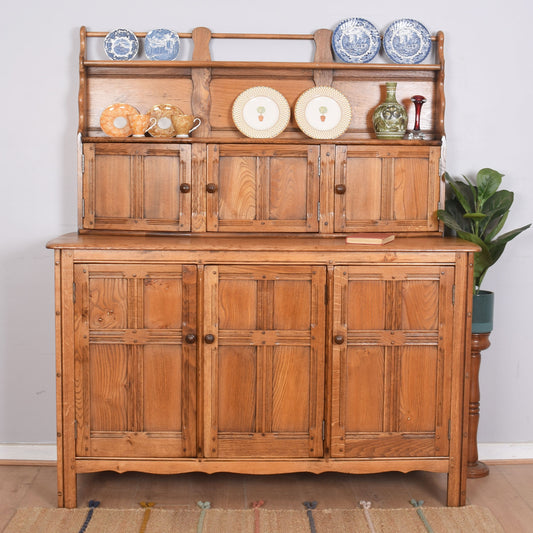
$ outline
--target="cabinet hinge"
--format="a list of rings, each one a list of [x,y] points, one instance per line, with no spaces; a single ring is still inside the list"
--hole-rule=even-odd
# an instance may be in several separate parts
[[[438,210],[442,209],[442,205],[440,201],[438,201],[437,208],[438,206]]]
[[[456,287],[454,284],[452,287],[452,305],[455,305],[455,291]]]
[[[325,420],[323,420],[322,423],[322,441],[326,440],[325,439]]]
[[[317,202],[317,220],[320,221],[321,213],[321,209],[320,202]]]
[[[76,301],[76,284],[77,283],[73,282],[73,302],[75,305]]]
[[[74,422],[74,439],[77,440],[78,434],[78,422],[76,419]]]
[[[81,205],[82,214],[82,218],[85,218],[85,200],[86,199],[82,198]]]
[[[320,178],[321,174],[321,156],[318,156],[318,175]]]
[[[448,440],[451,440],[451,419],[449,419],[448,422]]]
[[[84,174],[85,170],[85,156],[82,152],[81,157],[81,173]]]

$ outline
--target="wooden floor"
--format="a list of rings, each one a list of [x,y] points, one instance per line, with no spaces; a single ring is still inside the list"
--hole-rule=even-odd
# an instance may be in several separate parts
[[[417,472],[407,474],[393,473],[370,475],[320,474],[292,474],[276,476],[249,476],[229,474],[185,474],[173,476],[162,476],[133,473],[120,474],[105,472],[78,476],[78,507],[84,507],[90,499],[98,499],[105,508],[135,508],[140,501],[154,501],[159,507],[171,509],[195,506],[197,500],[210,501],[214,508],[249,508],[253,501],[263,499],[269,508],[299,508],[304,500],[318,500],[320,508],[345,508],[355,506],[362,499],[371,501],[373,507],[388,508],[409,507],[410,498],[425,500],[425,506],[445,506],[446,475]],[[505,464],[490,464],[491,472],[487,478],[468,481],[467,503],[490,508],[508,533],[533,533],[533,464]],[[36,466],[0,465],[0,532],[4,529],[18,507],[54,507],[56,503],[56,466]]]

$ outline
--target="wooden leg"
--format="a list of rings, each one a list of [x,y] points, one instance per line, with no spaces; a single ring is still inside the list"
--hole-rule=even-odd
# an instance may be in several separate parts
[[[468,448],[467,469],[467,478],[480,478],[489,475],[489,468],[482,462],[478,461],[477,436],[479,420],[480,404],[479,372],[481,360],[481,351],[487,349],[490,345],[489,337],[490,333],[481,333],[477,334],[472,334],[471,347],[471,370],[469,412]]]
[[[64,507],[69,508],[76,508],[77,504],[77,485],[76,481],[77,477],[74,470],[70,470],[64,472],[64,492],[63,499]]]

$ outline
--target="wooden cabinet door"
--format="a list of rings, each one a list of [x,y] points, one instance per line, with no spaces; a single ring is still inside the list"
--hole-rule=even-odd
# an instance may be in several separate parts
[[[204,364],[205,390],[204,394],[205,446],[205,457],[229,458],[318,457],[323,455],[325,329],[325,269],[321,267],[293,266],[208,266],[205,271],[205,333]]]
[[[447,456],[449,448],[448,433],[450,406],[453,302],[454,267],[429,266],[409,267],[398,266],[366,267],[336,267],[334,277],[334,307],[332,379],[332,457],[378,457]]]
[[[279,145],[208,145],[207,224],[207,231],[270,232],[318,232],[319,146]]]
[[[75,413],[77,425],[76,455],[81,456],[106,457],[187,457],[196,456],[196,329],[196,268],[192,266],[170,265],[79,264],[75,266]]]
[[[83,201],[84,200],[82,223],[84,229],[101,229],[139,231],[189,231],[191,227],[191,145],[136,144],[120,143],[94,143],[84,145]]]
[[[436,147],[414,146],[385,147],[353,146],[337,146],[336,151],[335,184],[335,230],[341,232],[389,231],[394,232],[438,231],[438,221],[436,215],[439,199],[439,163],[440,149]]]

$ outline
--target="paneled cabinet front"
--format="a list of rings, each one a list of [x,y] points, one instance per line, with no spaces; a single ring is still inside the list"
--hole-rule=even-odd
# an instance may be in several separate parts
[[[325,291],[326,277],[325,267],[303,266],[208,266],[205,271],[204,348],[204,382],[205,457],[214,458],[309,458],[323,456],[324,391],[325,371]]]
[[[337,146],[335,166],[335,232],[379,231],[402,232],[434,232],[438,230],[437,212],[439,199],[439,166],[440,148],[424,146]]]
[[[450,416],[451,364],[453,321],[453,266],[360,266],[336,267],[334,276],[333,373],[331,455],[338,458],[377,457],[432,457],[449,455],[448,426]]]
[[[196,436],[196,384],[197,380],[196,307],[197,268],[185,265],[79,264],[74,267],[75,302],[74,339],[75,414],[77,428],[76,455],[80,457],[193,457],[197,455]]]
[[[319,184],[319,146],[293,145],[240,145],[222,144],[207,146],[207,231],[268,232],[318,232]]]
[[[88,143],[83,146],[83,190],[82,229],[142,231],[189,231],[191,227],[191,199],[192,195],[191,170],[191,144],[176,145],[168,144]]]

